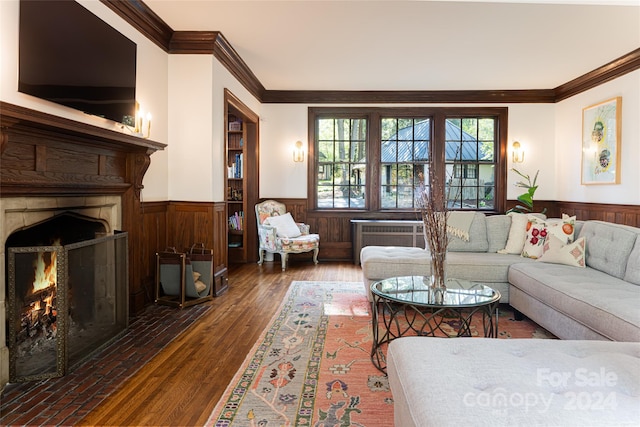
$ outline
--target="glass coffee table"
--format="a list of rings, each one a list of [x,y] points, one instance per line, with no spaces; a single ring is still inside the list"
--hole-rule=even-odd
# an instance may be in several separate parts
[[[376,282],[371,285],[372,299],[372,319],[373,341],[371,355],[372,362],[381,372],[386,372],[386,358],[384,352],[386,345],[394,339],[407,335],[421,336],[452,337],[473,336],[472,320],[477,313],[481,318],[481,329],[485,337],[498,337],[498,307],[501,296],[499,292],[487,286],[464,280],[451,278],[447,280],[446,290],[437,290],[430,286],[430,276],[405,276],[391,278]]]

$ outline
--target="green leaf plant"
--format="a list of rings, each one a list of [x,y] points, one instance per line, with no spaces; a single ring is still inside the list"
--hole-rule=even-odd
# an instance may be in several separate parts
[[[539,170],[536,173],[532,181],[530,176],[521,172],[514,168],[510,169],[525,180],[518,181],[515,186],[527,189],[527,191],[516,198],[521,203],[510,209],[506,212],[529,213],[534,213],[534,195],[538,187],[537,181]],[[546,207],[541,213],[546,213]]]

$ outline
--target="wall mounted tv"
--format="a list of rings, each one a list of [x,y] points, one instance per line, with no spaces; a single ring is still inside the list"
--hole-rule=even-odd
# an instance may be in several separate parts
[[[27,94],[122,123],[133,123],[136,105],[136,44],[73,0],[48,0],[44,1],[21,0],[19,26],[19,91]]]

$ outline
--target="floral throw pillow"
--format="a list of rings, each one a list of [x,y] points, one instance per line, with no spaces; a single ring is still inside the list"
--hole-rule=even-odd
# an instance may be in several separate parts
[[[576,216],[569,217],[569,216],[563,213],[562,219],[552,220],[547,220],[547,225],[549,233],[557,237],[566,244],[573,242],[574,236]]]
[[[544,251],[544,243],[549,233],[547,225],[545,221],[533,216],[528,216],[528,221],[526,227],[526,238],[521,255],[525,257],[536,259],[542,255]]]
[[[537,261],[575,266],[585,268],[585,260],[586,240],[584,236],[572,243],[564,244],[562,240],[554,236],[549,236],[544,246],[544,251],[541,257],[537,259]]]

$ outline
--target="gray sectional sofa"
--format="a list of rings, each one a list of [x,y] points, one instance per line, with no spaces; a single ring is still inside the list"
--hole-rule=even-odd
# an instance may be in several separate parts
[[[580,236],[586,238],[586,269],[563,265],[542,263],[519,263],[511,266],[508,273],[510,287],[509,302],[511,306],[523,313],[540,325],[562,339],[601,339],[617,341],[640,341],[640,229],[598,221],[587,221],[581,224]]]
[[[534,259],[524,258],[519,255],[497,253],[498,250],[505,248],[511,225],[511,218],[506,215],[487,216],[478,212],[474,216],[470,226],[468,241],[452,236],[448,245],[447,264],[447,276],[469,280],[489,286],[501,293],[501,302],[509,302],[508,270],[513,263],[532,262]],[[372,283],[389,277],[411,275],[426,276],[430,275],[430,257],[428,251],[420,248],[370,246],[362,248],[360,256],[364,285],[368,290]]]
[[[397,426],[466,425],[640,425],[640,229],[599,221],[575,221],[575,239],[585,238],[584,267],[545,262],[512,254],[498,253],[507,243],[512,219],[505,215],[487,216],[477,212],[471,224],[468,242],[454,238],[449,247],[447,270],[450,276],[485,284],[502,292],[501,302],[507,303],[563,340],[498,340],[487,338],[456,338],[404,337],[390,342],[387,355],[388,376],[394,399],[395,422]],[[388,277],[406,275],[430,275],[429,252],[418,248],[366,247],[360,253],[365,286]]]
[[[460,278],[487,285],[501,292],[501,302],[507,303],[558,337],[564,339],[604,339],[620,341],[640,341],[640,254],[640,229],[601,221],[575,221],[575,240],[584,236],[586,240],[586,268],[544,262],[514,254],[497,253],[507,245],[512,218],[506,215],[488,216],[482,213],[476,213],[470,225],[468,242],[456,237],[451,237],[447,259],[447,274],[451,277]],[[362,249],[360,257],[365,287],[385,278],[408,275],[430,275],[429,251],[418,248],[369,246]]]

